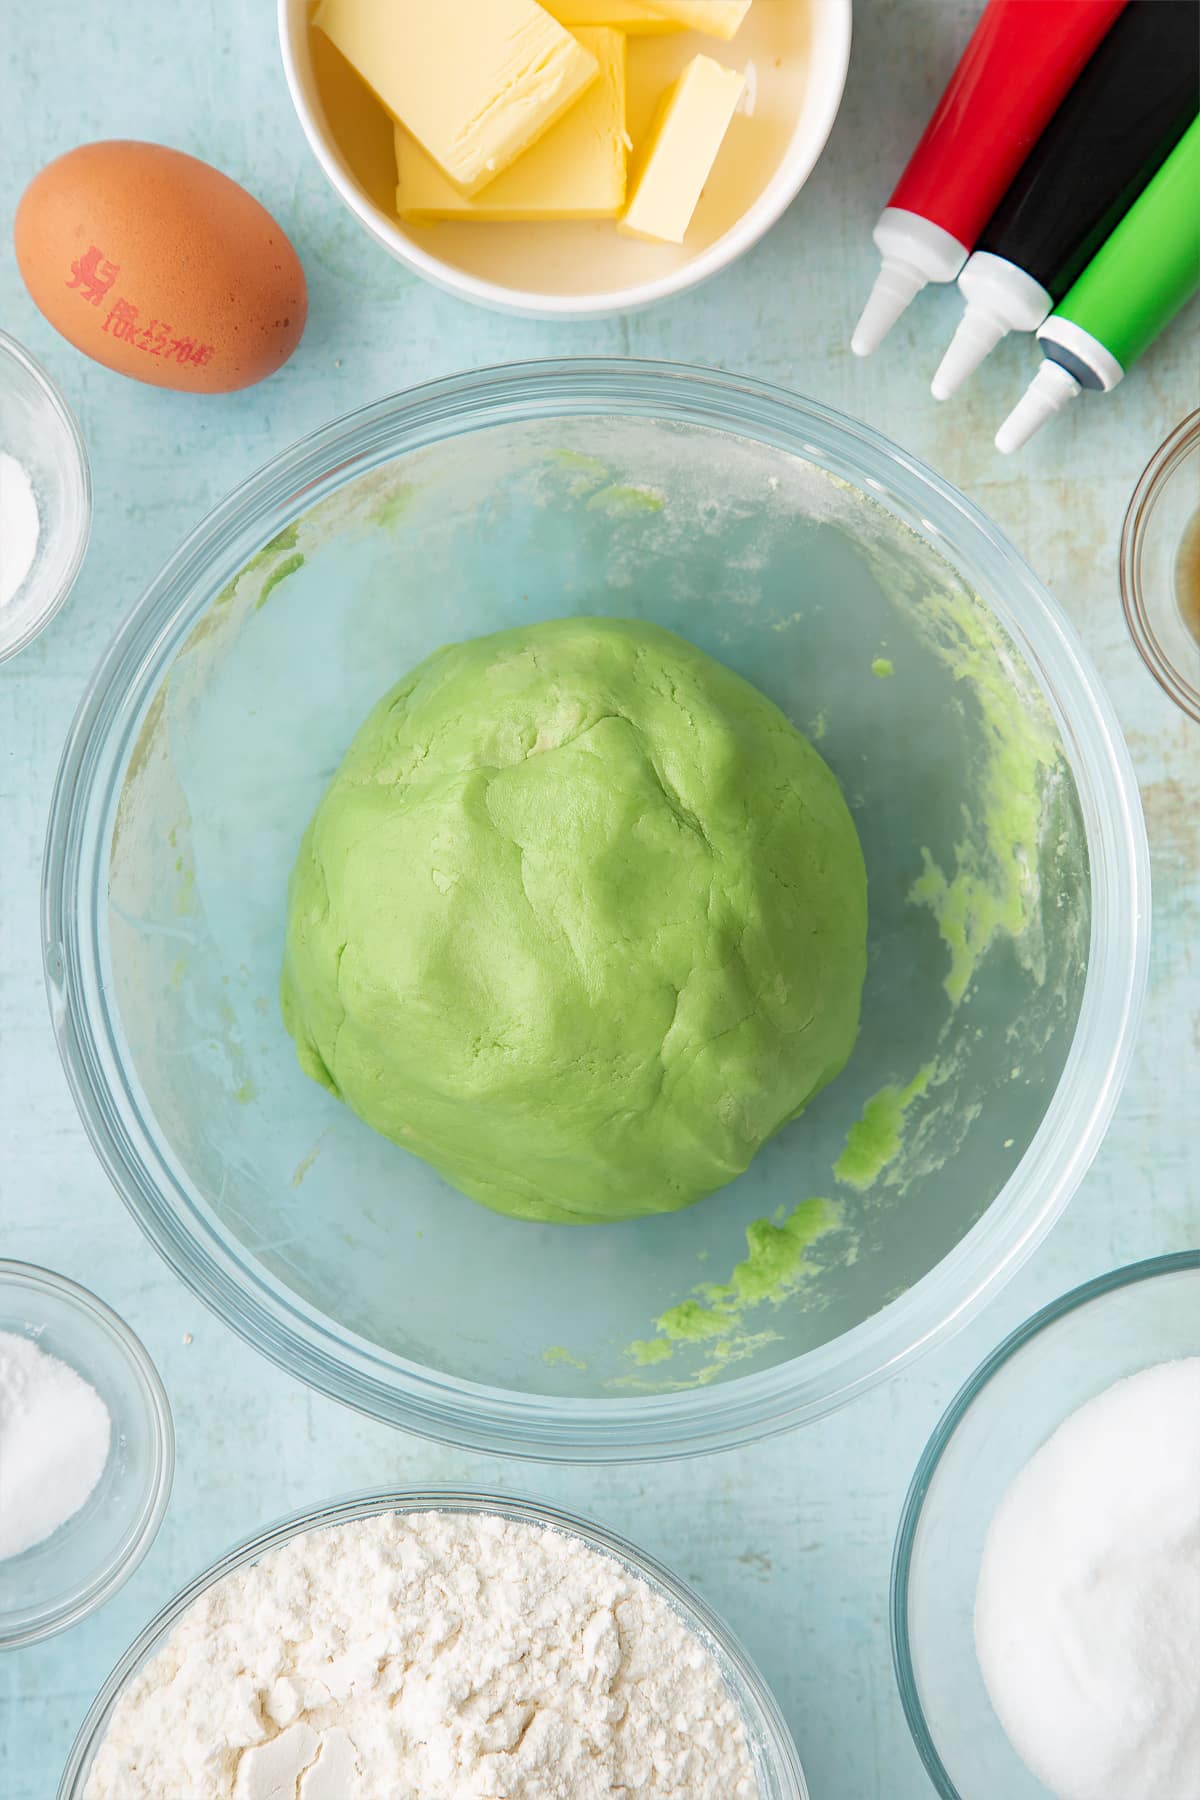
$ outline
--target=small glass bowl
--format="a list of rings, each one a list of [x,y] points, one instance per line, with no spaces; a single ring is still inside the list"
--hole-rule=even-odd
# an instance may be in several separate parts
[[[1194,534],[1200,534],[1200,413],[1198,409],[1187,416],[1156,452],[1140,478],[1125,517],[1120,548],[1120,581],[1127,623],[1137,649],[1159,684],[1188,716],[1200,723],[1200,641],[1183,619],[1179,564],[1180,548],[1190,525]],[[1200,539],[1191,539],[1200,556]]]
[[[404,1514],[427,1512],[494,1514],[512,1521],[548,1528],[581,1540],[591,1550],[614,1559],[658,1593],[713,1656],[743,1721],[758,1783],[759,1800],[810,1800],[796,1748],[776,1702],[745,1651],[704,1601],[654,1559],[606,1529],[546,1504],[473,1489],[414,1491],[377,1490],[353,1495],[288,1517],[238,1545],[192,1581],[146,1627],[109,1676],[79,1730],[58,1790],[58,1800],[82,1800],[94,1761],[115,1708],[129,1684],[151,1656],[158,1652],[185,1612],[216,1583],[237,1570],[254,1563],[296,1535],[393,1512]]]
[[[976,1370],[947,1409],[920,1460],[904,1506],[893,1561],[891,1591],[892,1648],[900,1693],[910,1730],[934,1788],[943,1800],[1052,1800],[1048,1789],[1023,1765],[992,1709],[979,1668],[974,1643],[974,1599],[983,1544],[998,1504],[1020,1470],[1069,1415],[1120,1379],[1159,1362],[1200,1355],[1200,1252],[1186,1252],[1131,1264],[1083,1285],[1045,1307],[1012,1333]]]
[[[154,1540],[166,1510],[174,1471],[174,1435],[169,1405],[160,1379],[139,1340],[104,1303],[63,1276],[28,1264],[0,1259],[0,1331],[26,1336],[81,1374],[103,1399],[113,1423],[107,1465],[85,1505],[46,1540],[0,1563],[0,1649],[26,1645],[69,1627],[103,1604],[135,1570]]]
[[[17,591],[0,610],[0,663],[17,654],[42,630],[63,604],[80,569],[91,528],[91,490],[87,455],[77,423],[51,378],[18,342],[0,330],[0,450],[16,458],[30,476],[39,512],[39,535],[32,563]]]

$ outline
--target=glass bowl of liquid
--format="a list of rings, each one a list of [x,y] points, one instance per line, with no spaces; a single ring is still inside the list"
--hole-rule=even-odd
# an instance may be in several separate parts
[[[0,1379],[9,1365],[9,1382],[0,1381],[0,1414],[12,1424],[29,1401],[11,1339],[26,1340],[76,1374],[101,1401],[108,1418],[107,1449],[101,1434],[94,1469],[80,1482],[76,1468],[47,1459],[41,1479],[78,1492],[91,1481],[86,1497],[54,1531],[0,1557],[0,1649],[27,1645],[72,1626],[106,1602],[138,1566],[154,1541],[168,1504],[174,1471],[174,1437],[170,1408],[160,1379],[142,1344],[123,1321],[93,1294],[55,1272],[0,1258]],[[10,1530],[23,1497],[19,1468],[10,1465],[0,1483],[0,1498],[7,1487],[13,1510],[4,1522]],[[57,1388],[51,1403],[78,1416],[79,1396]],[[20,1432],[25,1454],[38,1455],[40,1447],[33,1434]],[[55,1504],[51,1490],[42,1490],[47,1509]],[[92,1446],[80,1443],[80,1456],[90,1457]]]
[[[1200,413],[1199,409],[1186,417],[1155,453],[1137,485],[1124,522],[1120,550],[1120,572],[1123,604],[1130,632],[1142,658],[1162,688],[1190,718],[1200,722]]]
[[[935,1792],[944,1800],[1055,1800],[1049,1789],[1025,1766],[993,1710],[975,1651],[974,1611],[981,1556],[996,1509],[1022,1469],[1070,1415],[1119,1381],[1159,1363],[1200,1356],[1200,1252],[1183,1252],[1124,1266],[1070,1291],[1025,1321],[983,1361],[946,1410],[920,1459],[904,1506],[892,1562],[891,1629],[894,1664],[908,1725]]]
[[[1011,545],[949,485],[863,425],[759,382],[674,365],[575,359],[472,372],[392,397],[313,433],[232,494],[172,558],[124,625],[83,700],[58,778],[44,876],[45,963],[55,1031],[82,1117],[121,1194],[172,1267],[229,1323],[293,1374],[383,1420],[484,1451],[549,1459],[658,1458],[735,1445],[819,1416],[881,1379],[968,1317],[1020,1264],[1068,1201],[1099,1143],[1127,1066],[1145,979],[1149,864],[1136,785],[1116,721],[1065,619]],[[674,630],[758,686],[814,741],[841,784],[865,849],[871,912],[863,1022],[850,1064],[732,1183],[680,1212],[576,1228],[506,1218],[466,1198],[302,1074],[277,1000],[288,878],[305,825],[361,720],[395,678],[443,644],[577,613],[650,621]]]

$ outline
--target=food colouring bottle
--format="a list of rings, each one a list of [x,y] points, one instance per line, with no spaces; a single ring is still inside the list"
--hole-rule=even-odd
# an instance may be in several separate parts
[[[883,263],[850,345],[856,355],[870,355],[910,302],[929,281],[952,281],[1024,160],[1124,4],[1124,0],[990,0],[945,91],[873,232]]]
[[[1196,120],[1037,334],[1045,359],[1022,399],[996,434],[996,447],[1006,454],[1022,446],[1045,422],[1085,388],[1109,392],[1200,285],[1200,121]]]
[[[1066,293],[1195,118],[1200,104],[1200,7],[1195,0],[1129,0],[1005,194],[957,279],[968,304],[954,338],[933,379],[932,392],[940,401],[954,392],[1009,330],[1034,331]]]

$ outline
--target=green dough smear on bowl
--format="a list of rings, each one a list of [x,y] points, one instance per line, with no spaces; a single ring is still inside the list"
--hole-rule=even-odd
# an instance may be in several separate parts
[[[604,1222],[682,1208],[726,1183],[845,1066],[856,1037],[866,958],[866,875],[856,831],[834,775],[805,738],[757,689],[671,632],[639,622],[580,617],[520,628],[440,649],[398,683],[365,720],[308,826],[289,885],[281,1006],[303,1067],[380,1133],[429,1162],[460,1191],[507,1215],[547,1222]]]

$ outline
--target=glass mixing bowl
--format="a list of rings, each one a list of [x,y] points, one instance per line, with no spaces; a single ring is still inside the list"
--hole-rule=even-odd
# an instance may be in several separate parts
[[[948,1408],[921,1458],[906,1500],[893,1559],[891,1603],[892,1646],[900,1693],[913,1738],[936,1792],[944,1800],[1052,1800],[1051,1794],[1016,1754],[991,1706],[974,1650],[974,1602],[983,1545],[998,1505],[1019,1472],[1069,1415],[1119,1380],[1159,1362],[1200,1355],[1200,1253],[1186,1252],[1126,1266],[1085,1284],[1047,1306],[1012,1333],[976,1370]]]
[[[106,1732],[113,1710],[137,1672],[159,1650],[186,1610],[222,1577],[257,1561],[288,1539],[305,1532],[391,1512],[410,1513],[429,1511],[496,1514],[513,1521],[546,1527],[581,1539],[593,1551],[613,1558],[662,1596],[713,1656],[743,1719],[759,1786],[759,1800],[808,1800],[808,1790],[793,1741],[775,1700],[742,1647],[705,1603],[662,1565],[605,1529],[552,1507],[535,1502],[471,1490],[453,1491],[363,1493],[286,1519],[230,1551],[177,1595],[146,1628],[110,1675],[78,1733],[58,1791],[58,1800],[82,1800],[93,1761]]]
[[[103,660],[74,724],[54,795],[44,876],[45,961],[55,1029],[84,1122],[122,1195],[174,1269],[238,1331],[302,1379],[381,1418],[468,1446],[545,1458],[663,1457],[747,1440],[827,1412],[957,1325],[1009,1276],[1063,1208],[1097,1148],[1124,1075],[1145,982],[1149,900],[1147,852],[1135,782],[1116,723],[1067,623],[1011,546],[957,492],[865,427],[759,383],[666,365],[573,361],[473,372],[385,401],[318,431],[245,484],[201,525],[152,584]],[[396,676],[444,642],[569,612],[647,617],[681,632],[756,683],[816,739],[847,793],[863,841],[871,893],[870,960],[860,1038],[850,1066],[732,1185],[685,1212],[600,1227],[535,1226],[488,1213],[369,1129],[300,1073],[276,1004],[287,878],[304,825],[357,725]]]

